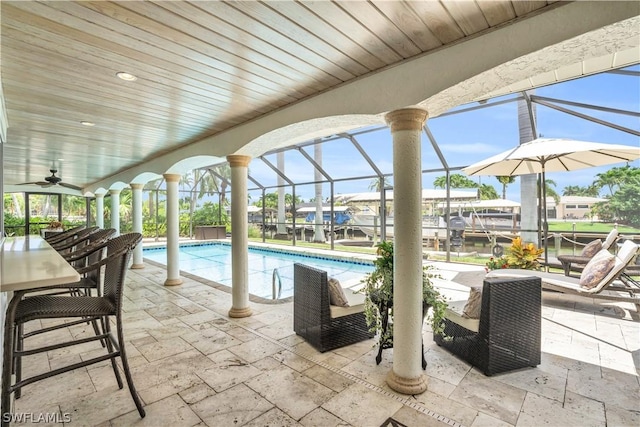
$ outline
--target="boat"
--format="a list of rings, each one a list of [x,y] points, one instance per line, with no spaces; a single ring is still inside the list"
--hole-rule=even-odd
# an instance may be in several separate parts
[[[449,202],[449,207],[453,210],[457,210],[459,215],[464,217],[468,231],[490,231],[494,230],[511,231],[517,231],[520,227],[520,203],[514,201],[502,199],[497,199],[493,200],[457,201]],[[441,202],[438,207],[443,210],[447,205]]]
[[[352,223],[354,227],[358,227],[365,234],[370,237],[376,238],[380,236],[381,232],[381,220],[379,216],[366,214],[359,214],[352,217]],[[422,235],[423,239],[432,239],[436,237],[444,238],[446,235],[446,223],[443,217],[439,216],[423,216],[422,221]],[[392,238],[394,234],[394,216],[387,216],[385,230],[387,239]]]

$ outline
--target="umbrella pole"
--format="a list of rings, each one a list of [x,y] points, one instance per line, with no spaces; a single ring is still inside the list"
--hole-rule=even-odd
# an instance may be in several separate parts
[[[537,187],[536,196],[538,200],[536,220],[537,224],[537,230],[538,242],[537,240],[538,247],[542,247],[543,244],[542,239],[542,197],[542,179],[541,174],[537,174]]]
[[[545,166],[542,162],[542,180],[541,178],[542,196],[543,200],[541,204],[543,210],[542,221],[542,231],[544,239],[544,252],[545,272],[548,268],[548,225],[547,218],[546,193],[546,187]]]

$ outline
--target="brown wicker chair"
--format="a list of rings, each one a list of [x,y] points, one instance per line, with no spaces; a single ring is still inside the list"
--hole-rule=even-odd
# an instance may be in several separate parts
[[[34,289],[25,292],[25,294],[32,293],[45,293],[48,295],[56,295],[69,294],[73,296],[90,296],[93,289],[99,292],[102,288],[102,265],[98,263],[103,259],[107,251],[108,240],[115,234],[116,229],[104,229],[91,234],[89,240],[90,242],[80,250],[64,255],[64,258],[73,265],[82,276],[79,282],[57,285]],[[19,341],[34,335],[83,323],[90,321],[97,336],[101,333],[96,319],[91,318],[87,319],[82,319],[34,331],[24,334],[23,329],[23,324],[18,325],[16,339]],[[106,339],[102,344],[106,346]]]
[[[374,337],[373,333],[369,331],[363,310],[358,312],[338,317],[331,317],[327,272],[310,267],[296,262],[294,266],[294,331],[319,351],[323,352],[362,341]]]
[[[48,236],[44,238],[48,243],[52,245],[63,241],[71,237],[76,234],[80,231],[86,227],[84,225],[80,225],[64,231],[54,234]]]
[[[109,239],[115,234],[116,229],[107,229],[94,232],[87,239],[87,245],[75,251],[62,255],[64,259],[72,265],[82,276],[81,280],[78,282],[32,289],[24,292],[26,293],[41,292],[46,291],[49,296],[55,293],[67,293],[71,290],[72,291],[84,289],[97,289],[101,287],[101,282],[100,267],[96,267],[98,262],[105,256]]]
[[[90,256],[95,253],[97,249],[106,247],[105,243],[115,235],[116,230],[112,228],[99,230],[89,234],[85,245],[72,252],[61,255],[77,269],[83,268],[97,260],[96,255]]]
[[[54,296],[48,295],[24,296],[24,292],[16,292],[9,305],[5,322],[2,381],[2,426],[7,426],[10,412],[11,393],[15,393],[17,399],[23,387],[43,379],[106,360],[111,360],[113,370],[119,387],[124,388],[115,358],[120,357],[128,386],[135,404],[141,417],[146,415],[134,386],[126,356],[121,315],[122,297],[126,273],[133,248],[141,241],[142,236],[138,233],[129,233],[108,241],[106,257],[97,262],[94,268],[104,266],[104,289],[103,296]],[[67,318],[81,318],[85,321],[87,317],[98,319],[112,316],[116,319],[117,341],[110,330],[110,322],[105,322],[104,333],[94,336],[27,350],[23,350],[22,340],[15,340],[15,329],[30,321],[40,319]],[[21,368],[22,358],[28,356],[74,345],[86,343],[93,341],[106,341],[107,354],[92,358],[25,379],[21,378]],[[11,375],[15,362],[16,383],[11,384]]]
[[[53,248],[61,254],[66,254],[77,250],[85,246],[91,234],[99,230],[99,227],[89,227],[81,230],[72,236],[58,243],[50,244]]]
[[[506,279],[484,279],[481,309],[479,323],[459,321],[461,317],[448,313],[445,321],[444,336],[434,334],[434,341],[438,344],[484,372],[488,376],[503,372],[526,367],[535,367],[540,363],[541,341],[541,279],[536,277]],[[456,306],[454,302],[449,306]]]

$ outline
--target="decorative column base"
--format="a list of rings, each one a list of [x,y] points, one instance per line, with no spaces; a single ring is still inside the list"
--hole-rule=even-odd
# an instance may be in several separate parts
[[[399,393],[410,395],[420,394],[427,390],[427,377],[423,374],[416,378],[406,378],[400,377],[391,370],[386,377],[386,383],[390,388]]]
[[[229,317],[234,318],[241,318],[248,317],[252,315],[252,310],[249,306],[244,308],[237,309],[235,308],[231,308],[228,313]]]
[[[165,280],[164,285],[167,286],[174,286],[179,285],[183,283],[182,279],[178,278],[176,279],[169,279]]]
[[[143,264],[132,264],[130,268],[133,269],[144,269],[145,267],[145,265]]]

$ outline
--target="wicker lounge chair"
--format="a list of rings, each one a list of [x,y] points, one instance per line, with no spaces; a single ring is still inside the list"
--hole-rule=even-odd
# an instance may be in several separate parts
[[[445,320],[444,339],[442,335],[434,334],[434,341],[438,344],[482,371],[488,376],[516,369],[537,366],[540,362],[541,336],[541,280],[535,277],[510,279],[484,279],[480,315],[480,319],[469,319],[461,316],[465,301],[450,302]]]
[[[16,292],[9,305],[5,322],[2,381],[2,426],[8,425],[10,417],[6,416],[10,411],[11,393],[15,393],[17,399],[23,387],[49,377],[110,359],[119,388],[123,388],[122,379],[115,360],[119,356],[130,392],[141,417],[146,415],[135,389],[126,357],[121,315],[122,297],[126,273],[133,248],[141,241],[142,236],[138,233],[130,233],[110,240],[107,245],[107,256],[96,263],[104,267],[104,296],[54,296],[48,295],[24,296],[24,292]],[[110,322],[105,322],[104,333],[93,337],[83,338],[62,343],[51,344],[44,347],[25,350],[21,338],[15,339],[15,330],[25,323],[36,319],[79,318],[85,319],[89,316],[98,319],[102,317],[116,317],[117,341],[110,330]],[[107,354],[88,359],[41,374],[23,379],[21,369],[22,357],[85,343],[91,341],[106,341]],[[12,372],[15,365],[16,380],[12,385]]]
[[[330,306],[327,272],[310,267],[296,262],[294,266],[294,331],[319,351],[323,352],[362,341],[373,337],[366,323],[363,306],[342,307]]]
[[[521,277],[534,275],[541,278],[543,289],[594,298],[611,300],[623,302],[630,302],[636,305],[636,309],[640,314],[640,288],[637,283],[626,276],[624,271],[633,263],[638,251],[638,245],[628,239],[622,245],[615,256],[615,263],[613,268],[595,287],[588,289],[580,286],[580,279],[575,277],[568,277],[560,274],[537,271],[512,269],[494,270],[488,273],[486,277]]]

